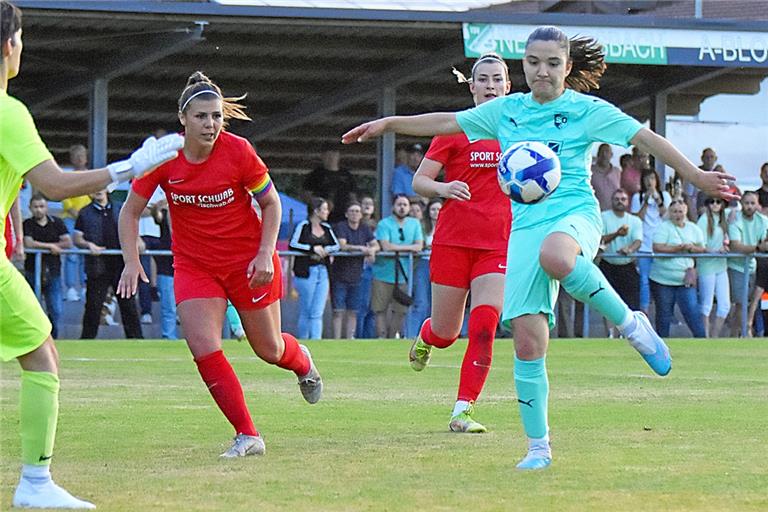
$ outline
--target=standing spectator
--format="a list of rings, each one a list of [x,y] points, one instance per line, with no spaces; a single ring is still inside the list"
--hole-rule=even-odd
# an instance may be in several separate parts
[[[340,162],[340,152],[338,144],[326,144],[323,148],[321,157],[322,163],[306,176],[303,185],[304,192],[308,195],[307,199],[314,197],[326,198],[329,203],[330,213],[328,219],[331,224],[344,220],[345,213],[347,205],[355,196],[357,190],[355,178],[348,169],[341,167]]]
[[[651,288],[656,305],[656,329],[660,336],[668,338],[675,305],[677,303],[689,328],[696,338],[705,337],[705,329],[700,320],[696,290],[695,271],[696,259],[683,256],[672,258],[654,258],[650,273]],[[704,246],[704,235],[699,227],[687,220],[687,206],[684,201],[676,199],[669,206],[669,219],[660,224],[653,237],[653,251],[661,253],[690,254],[707,252]]]
[[[173,255],[169,256],[154,256],[157,272],[157,287],[160,301],[161,321],[161,335],[163,339],[178,340],[177,327],[177,312],[174,287]],[[160,229],[160,234],[156,250],[171,250],[172,246],[171,224],[169,220],[168,203],[163,192],[162,198],[155,202],[151,208],[153,219]],[[161,187],[156,190],[162,192]]]
[[[74,235],[74,242],[76,246],[90,251],[91,255],[85,257],[85,266],[87,279],[85,309],[83,314],[81,339],[92,339],[96,337],[99,327],[101,310],[111,286],[116,291],[124,265],[120,255],[100,255],[104,249],[120,249],[118,233],[118,220],[122,204],[112,202],[106,189],[91,194],[92,202],[81,210],[76,221]],[[133,297],[127,298],[118,296],[118,302],[126,338],[143,338],[135,301]]]
[[[328,267],[330,263],[330,255],[339,250],[339,243],[331,226],[327,221],[329,214],[329,204],[325,199],[316,197],[311,199],[308,208],[308,217],[297,225],[289,244],[290,249],[303,252],[308,255],[295,257],[293,267],[295,287],[299,294],[298,339],[322,339],[323,323],[323,316],[329,292],[329,280]]]
[[[689,199],[689,219],[692,212],[696,213],[703,211],[705,199],[709,196],[702,192],[689,181],[682,179],[682,190]],[[716,163],[718,158],[714,149],[708,147],[703,150],[700,158],[702,163],[697,167],[706,172],[712,172],[716,171]],[[723,172],[721,168],[718,172]]]
[[[719,337],[725,320],[731,307],[731,301],[726,258],[698,258],[697,263],[699,302],[706,337]],[[715,253],[727,253],[729,249],[728,225],[725,213],[725,201],[719,198],[707,197],[704,202],[705,211],[700,217],[697,224],[704,234],[706,252]],[[715,296],[717,300],[716,318],[710,331],[710,316]]]
[[[400,332],[408,307],[394,300],[393,295],[396,271],[398,274],[398,286],[402,292],[407,293],[411,277],[409,259],[401,255],[399,258],[378,256],[373,266],[373,280],[371,296],[371,305],[376,317],[377,337],[382,338],[391,338]],[[410,208],[409,198],[402,193],[394,197],[391,215],[381,220],[378,224],[375,235],[382,251],[405,253],[417,253],[423,249],[423,235],[421,225],[416,219],[408,215]]]
[[[40,194],[34,194],[28,206],[33,216],[23,222],[24,240],[24,247],[49,250],[51,254],[42,255],[40,275],[43,296],[45,300],[48,317],[52,325],[52,337],[57,339],[59,320],[61,316],[62,307],[61,264],[60,251],[72,247],[72,242],[66,227],[60,218],[48,214],[48,206],[46,198]],[[34,287],[36,264],[37,259],[33,254],[25,259],[25,274],[30,285]]]
[[[413,294],[414,302],[406,316],[405,336],[411,338],[418,335],[425,320],[429,317],[432,303],[432,293],[430,277],[430,255],[422,255],[414,259]],[[424,238],[424,251],[431,251],[438,216],[443,204],[442,197],[431,197],[420,220]]]
[[[64,258],[64,284],[66,288],[65,301],[79,301],[81,297],[80,291],[85,291],[85,281],[84,258],[82,254],[66,254]],[[74,226],[80,210],[91,202],[91,198],[87,194],[64,199],[62,203],[62,212],[61,216],[72,238],[74,235]],[[75,144],[69,147],[69,157],[70,165],[62,168],[65,172],[79,172],[87,169],[88,157],[87,148],[81,144]]]
[[[161,242],[161,226],[156,220],[158,203],[165,200],[165,195],[159,187],[152,196],[139,221],[139,234],[146,250],[159,250]],[[144,253],[140,257],[140,262],[150,275],[150,282],[139,281],[138,291],[140,312],[140,323],[145,324],[153,324],[152,311],[153,294],[158,293],[156,280],[152,277],[157,275],[157,271],[151,272],[154,257]],[[157,261],[155,257],[155,270]]]
[[[377,337],[375,319],[375,315],[371,308],[371,294],[373,275],[373,263],[375,259],[370,260],[364,260],[359,292],[361,297],[360,306],[357,313],[357,325],[355,337],[361,339],[370,339]],[[376,232],[377,222],[375,214],[375,203],[372,197],[367,195],[362,197],[361,202],[362,216],[361,225],[367,225],[373,234]],[[405,153],[403,149],[403,158]]]
[[[741,198],[741,214],[737,220],[729,224],[728,231],[730,242],[730,250],[734,255],[768,251],[768,217],[759,213],[760,207],[757,193],[748,190]],[[748,333],[740,332],[742,313],[742,308],[750,306],[744,303],[743,291],[746,285],[748,289],[748,298],[752,296],[755,282],[756,263],[754,258],[750,258],[749,265],[745,267],[743,257],[729,258],[727,264],[731,295],[731,300],[733,304],[731,322],[731,336],[735,337],[740,334],[744,337],[749,337],[752,319],[748,318]]]
[[[620,187],[626,191],[630,198],[641,191],[641,170],[633,168],[633,159],[631,154],[625,154],[620,157],[619,162],[621,170],[621,174]]]
[[[630,256],[640,248],[643,238],[643,231],[642,222],[637,216],[627,213],[629,200],[627,192],[620,188],[614,191],[612,199],[612,209],[602,212],[603,232],[601,242],[605,247],[606,253],[619,253],[626,257],[603,257],[599,264],[600,268],[608,281],[632,310],[639,309],[639,278],[635,264],[635,259]],[[613,338],[613,326],[609,326],[609,333]]]
[[[423,158],[424,154],[423,146],[420,144],[414,144],[406,147],[405,162],[394,168],[391,189],[393,198],[398,195],[404,195],[409,198],[413,198],[417,196],[412,187],[412,181],[415,173]]]
[[[643,222],[643,241],[638,253],[650,254],[653,250],[653,238],[656,230],[661,223],[671,200],[669,193],[662,190],[660,180],[656,171],[652,169],[644,169],[642,175],[640,192],[632,196],[630,211],[638,216]],[[651,296],[650,290],[649,277],[653,259],[648,257],[638,258],[638,266],[640,278],[640,309],[648,314]]]
[[[357,313],[361,306],[363,299],[361,295],[363,266],[364,262],[373,263],[378,246],[372,231],[367,224],[362,223],[362,210],[360,204],[356,201],[352,201],[347,208],[346,220],[334,225],[333,230],[338,240],[341,251],[352,252],[362,252],[364,256],[335,257],[331,267],[331,293],[333,309],[333,335],[335,339],[345,338],[350,339],[355,337],[357,322]]]
[[[613,156],[612,147],[608,144],[604,143],[599,146],[596,161],[592,164],[591,171],[591,184],[598,202],[601,211],[611,210],[613,193],[620,187],[621,177],[621,169],[610,163]]]
[[[762,184],[760,188],[754,191],[758,195],[759,203],[761,206],[761,213],[764,215],[768,215],[768,161],[762,164],[760,171],[760,177]]]

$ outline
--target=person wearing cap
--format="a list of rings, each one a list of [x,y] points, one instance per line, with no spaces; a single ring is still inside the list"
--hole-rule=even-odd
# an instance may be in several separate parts
[[[391,190],[392,196],[404,195],[410,198],[418,195],[415,192],[412,186],[413,177],[423,158],[424,154],[423,146],[420,144],[414,144],[406,147],[406,155],[405,162],[395,167],[393,175]]]
[[[340,144],[329,144],[323,146],[321,157],[321,164],[306,176],[303,183],[303,191],[307,194],[304,200],[309,204],[311,197],[321,197],[327,199],[330,209],[328,222],[335,223],[345,220],[345,212],[351,200],[356,199],[357,187],[355,178],[350,171],[340,165]]]

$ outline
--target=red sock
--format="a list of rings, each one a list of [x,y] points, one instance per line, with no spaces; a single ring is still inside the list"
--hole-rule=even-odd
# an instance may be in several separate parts
[[[471,311],[469,321],[469,340],[466,352],[462,363],[458,393],[458,400],[473,401],[477,399],[486,381],[492,363],[492,349],[500,313],[493,307],[489,305],[480,305]]]
[[[456,341],[457,337],[449,340],[438,336],[431,330],[431,318],[428,318],[423,324],[420,333],[422,340],[427,344],[439,348],[446,348],[452,345]]]
[[[218,406],[238,434],[244,434],[252,436],[258,435],[245,402],[243,391],[239,380],[233,369],[221,350],[219,350],[195,360],[199,372]]]
[[[310,369],[310,363],[308,358],[300,347],[295,337],[288,333],[281,333],[283,339],[285,344],[284,356],[275,364],[279,367],[293,371],[299,377],[306,375]]]

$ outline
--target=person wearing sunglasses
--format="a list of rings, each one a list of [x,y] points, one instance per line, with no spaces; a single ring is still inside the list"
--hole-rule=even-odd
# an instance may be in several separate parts
[[[402,331],[403,321],[409,307],[393,299],[393,292],[396,282],[399,289],[406,294],[408,290],[408,283],[412,278],[411,266],[408,258],[400,254],[399,259],[392,256],[378,256],[373,265],[373,279],[371,295],[371,308],[376,316],[376,329],[378,338],[392,338]],[[374,233],[382,251],[405,253],[417,253],[423,249],[423,235],[421,223],[409,215],[411,205],[408,196],[398,193],[393,199],[392,214],[379,222]]]
[[[726,258],[699,258],[696,264],[698,275],[699,304],[706,337],[719,337],[725,320],[731,307],[731,301]],[[725,203],[722,199],[708,197],[704,202],[705,211],[699,218],[697,224],[704,234],[706,251],[713,253],[720,252],[725,253],[729,252],[728,224],[725,209]],[[714,322],[710,330],[710,316],[715,296],[717,305]]]

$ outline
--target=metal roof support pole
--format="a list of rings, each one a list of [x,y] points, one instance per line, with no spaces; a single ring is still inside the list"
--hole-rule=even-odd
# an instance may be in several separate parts
[[[666,135],[667,98],[667,93],[662,92],[654,94],[651,98],[652,113],[650,125],[653,131],[659,135],[665,137]],[[660,176],[663,184],[667,181],[667,174],[666,167],[659,159],[655,159],[655,169]]]
[[[92,168],[101,168],[107,164],[107,157],[108,143],[107,139],[108,125],[108,80],[104,78],[97,78],[92,81],[89,96],[89,135],[88,146],[90,153],[90,160]]]
[[[380,185],[379,191],[380,209],[382,219],[390,214],[392,204],[391,187],[393,176],[395,149],[395,134],[390,132],[385,134],[377,140],[377,170],[378,182]],[[382,90],[379,99],[379,117],[395,115],[396,111],[396,88],[388,87]]]

